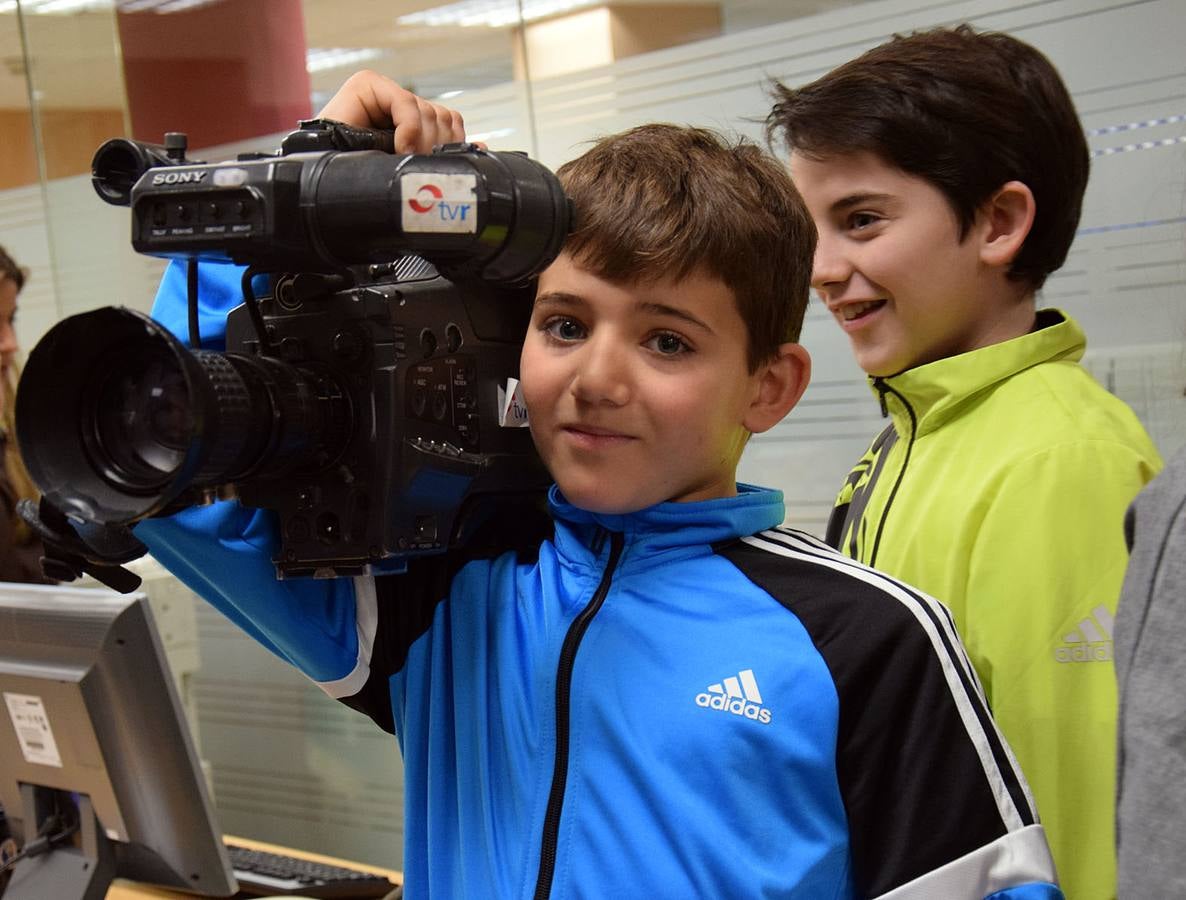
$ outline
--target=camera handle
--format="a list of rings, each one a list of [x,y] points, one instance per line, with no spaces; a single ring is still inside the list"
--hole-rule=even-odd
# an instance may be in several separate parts
[[[125,526],[75,522],[43,497],[38,504],[28,498],[18,502],[17,513],[41,539],[45,554],[40,561],[44,574],[55,581],[72,582],[85,573],[120,593],[131,593],[141,584],[141,578],[121,565],[147,554],[147,547]]]
[[[394,153],[394,129],[375,129],[352,126],[334,119],[319,118],[299,121],[299,128],[286,136],[281,144],[280,155],[305,152],[371,150],[379,150],[390,154]]]

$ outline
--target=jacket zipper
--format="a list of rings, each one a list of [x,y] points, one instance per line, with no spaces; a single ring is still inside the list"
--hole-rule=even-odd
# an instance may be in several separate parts
[[[910,424],[910,432],[906,445],[905,456],[881,515],[870,556],[867,563],[871,567],[875,567],[884,526],[910,460],[911,453],[917,430],[917,417],[911,405],[904,396],[879,377],[875,377],[873,383],[879,394],[880,405],[883,418],[888,416],[887,394],[892,394],[898,398],[909,416]]]
[[[612,533],[608,562],[600,582],[592,598],[571,624],[563,642],[558,666],[556,686],[556,745],[553,776],[545,816],[541,847],[541,856],[535,892],[535,900],[546,900],[550,893],[554,872],[559,827],[568,769],[570,696],[572,674],[578,647],[592,619],[602,606],[624,547],[624,536],[620,533]]]

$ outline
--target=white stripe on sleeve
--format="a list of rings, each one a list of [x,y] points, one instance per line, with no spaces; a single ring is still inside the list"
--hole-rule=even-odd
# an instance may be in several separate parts
[[[317,682],[318,686],[334,700],[352,696],[360,692],[370,676],[370,665],[378,623],[377,600],[374,576],[357,576],[353,580],[356,614],[357,652],[356,662],[352,671],[342,678],[328,682]]]

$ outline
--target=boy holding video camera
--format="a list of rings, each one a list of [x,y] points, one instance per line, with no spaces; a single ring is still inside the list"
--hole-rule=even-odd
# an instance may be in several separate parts
[[[810,358],[798,344],[816,232],[783,167],[755,147],[697,129],[656,124],[606,138],[559,172],[577,219],[558,259],[541,275],[521,358],[521,381],[536,447],[556,482],[547,498],[555,532],[532,552],[476,558],[462,550],[409,560],[406,574],[329,580],[275,580],[272,559],[277,540],[274,514],[225,502],[139,523],[135,531],[161,562],[275,653],[297,666],[331,696],[365,713],[399,738],[405,766],[406,896],[872,897],[900,890],[902,896],[1061,897],[1025,782],[994,725],[948,614],[937,602],[786,528],[781,493],[735,483],[736,464],[750,435],[770,429],[794,406],[808,383]],[[205,268],[203,286],[232,299],[240,270]],[[171,277],[158,298],[157,315],[175,321],[185,296]],[[396,131],[443,131],[440,114],[420,103],[416,129],[395,114]],[[382,125],[383,110],[336,110],[324,114]],[[366,91],[411,97],[377,76],[363,76]],[[426,151],[417,138],[396,149]]]

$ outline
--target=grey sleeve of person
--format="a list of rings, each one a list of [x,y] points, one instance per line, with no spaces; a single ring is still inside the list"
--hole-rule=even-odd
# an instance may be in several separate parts
[[[1117,838],[1118,844],[1118,897],[1123,898],[1186,897],[1186,856],[1183,852],[1183,832],[1186,828],[1186,453],[1185,449],[1144,489],[1130,508],[1125,524],[1131,555],[1116,619],[1115,652],[1119,693]]]

